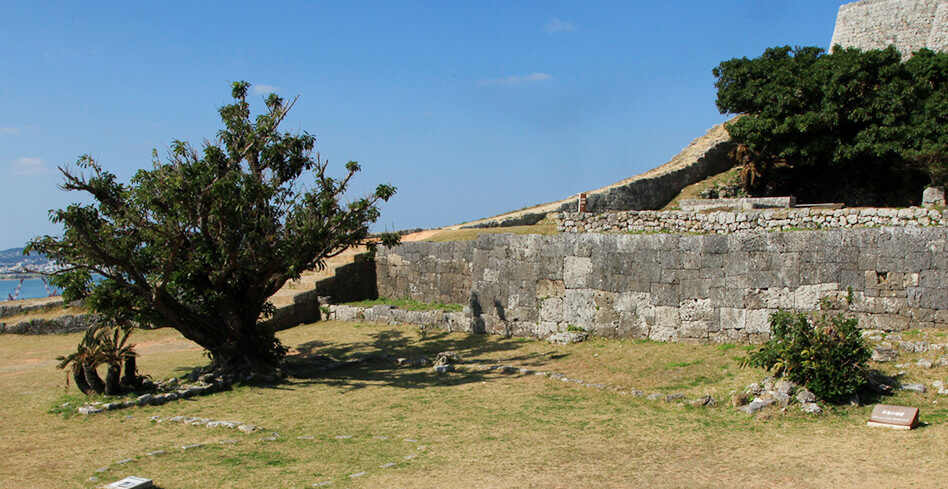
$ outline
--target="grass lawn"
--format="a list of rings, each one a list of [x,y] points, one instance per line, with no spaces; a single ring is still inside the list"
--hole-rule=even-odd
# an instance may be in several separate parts
[[[736,367],[744,349],[732,346],[704,346],[597,339],[564,347],[534,340],[426,331],[408,327],[327,322],[298,327],[279,333],[298,364],[320,354],[341,358],[377,351],[411,359],[452,349],[469,361],[509,364],[564,374],[590,382],[638,388],[646,392],[681,392],[693,398],[709,392],[722,402],[717,408],[700,408],[654,401],[532,375],[460,371],[437,376],[428,368],[395,368],[394,362],[381,360],[290,381],[271,388],[248,387],[168,404],[82,416],[56,408],[65,402],[82,403],[52,358],[73,349],[79,336],[0,336],[0,484],[5,488],[91,488],[132,474],[152,478],[160,488],[256,488],[309,487],[321,481],[335,480],[333,487],[397,488],[564,487],[944,487],[948,478],[948,397],[904,392],[885,402],[921,407],[925,426],[907,433],[865,426],[871,407],[838,407],[821,416],[769,411],[752,418],[726,406],[730,391],[760,380],[765,373]],[[141,370],[157,379],[177,375],[206,361],[200,350],[171,331],[136,332]],[[184,415],[252,423],[267,429],[252,434],[226,429],[151,422],[148,417]],[[922,371],[908,369],[907,380],[927,383],[948,376],[944,368]],[[180,447],[198,443],[204,446],[184,451]],[[145,455],[158,449],[168,453],[155,457]],[[281,436],[273,441],[264,440],[275,431]]]

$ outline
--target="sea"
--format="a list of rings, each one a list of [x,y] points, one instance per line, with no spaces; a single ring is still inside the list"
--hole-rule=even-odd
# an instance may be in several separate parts
[[[18,299],[28,299],[49,297],[50,293],[47,290],[42,279],[35,278],[33,279],[24,279],[19,294]],[[4,279],[0,281],[0,301],[5,301],[10,300],[10,295],[14,294],[20,280]],[[59,295],[60,291],[54,287],[50,285],[50,292],[54,295]]]

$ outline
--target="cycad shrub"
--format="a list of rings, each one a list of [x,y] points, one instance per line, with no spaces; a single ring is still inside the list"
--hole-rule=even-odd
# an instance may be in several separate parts
[[[816,313],[811,315],[784,311],[779,311],[770,316],[771,338],[760,350],[751,353],[742,362],[742,366],[751,366],[773,371],[775,375],[805,386],[819,398],[829,402],[840,402],[848,400],[867,383],[867,373],[866,362],[871,358],[871,350],[861,335],[856,319],[839,314]]]

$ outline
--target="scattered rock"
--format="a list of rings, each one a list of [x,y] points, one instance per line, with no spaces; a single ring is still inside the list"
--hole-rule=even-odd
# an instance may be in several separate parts
[[[738,407],[746,405],[750,399],[748,394],[744,393],[733,393],[731,399],[731,405],[734,407]]]
[[[448,351],[438,353],[435,362],[435,366],[453,365],[462,363],[462,359],[460,355],[454,352]]]
[[[406,367],[410,366],[410,362],[407,358],[401,357],[403,358],[396,358],[395,363],[396,367]]]
[[[931,360],[925,359],[921,359],[917,362],[917,366],[924,369],[930,369],[934,366],[934,362]]]
[[[555,333],[547,338],[547,341],[553,344],[558,344],[565,345],[584,341],[588,338],[589,334],[585,332],[566,331],[566,332]]]
[[[778,393],[788,396],[792,395],[797,386],[795,383],[785,380],[779,380],[774,386],[773,390],[774,390]]]
[[[368,474],[367,472],[361,472],[353,474],[352,474],[348,477],[352,478],[356,478],[364,476]]]
[[[87,406],[82,406],[78,408],[78,413],[81,414],[87,415],[99,413],[104,411],[104,409],[96,406],[91,406],[85,405]]]
[[[455,370],[455,368],[453,364],[446,364],[444,365],[435,365],[433,368],[435,373],[440,373],[438,374],[450,372]]]
[[[804,404],[815,403],[817,399],[815,395],[812,392],[805,388],[802,388],[797,394],[796,398],[799,403]]]
[[[906,390],[915,392],[920,393],[926,393],[926,388],[924,384],[916,383],[906,383],[901,385],[901,390]]]
[[[154,457],[156,456],[165,455],[167,452],[163,450],[157,450],[155,451],[154,451],[146,453],[146,455]]]
[[[744,389],[744,393],[756,396],[761,394],[763,390],[759,383],[751,383]]]
[[[756,400],[748,404],[740,407],[739,406],[738,410],[747,414],[753,414],[757,412],[766,407],[766,403]]]
[[[188,450],[198,448],[203,446],[204,445],[200,443],[197,443],[193,444],[182,446],[183,451],[184,450]]]
[[[871,360],[877,362],[892,362],[897,360],[899,356],[898,352],[895,349],[883,347],[875,347],[872,353]]]
[[[817,404],[813,402],[808,402],[802,404],[800,409],[804,412],[811,414],[822,414],[822,408]]]
[[[431,361],[425,356],[421,356],[421,357],[417,359],[414,363],[414,365],[423,367],[431,364]]]
[[[678,393],[674,393],[665,396],[664,400],[668,403],[680,401],[682,401],[686,398],[684,394]]]
[[[386,468],[395,466],[396,464],[390,462],[379,466],[379,468]]]
[[[691,405],[697,407],[712,407],[717,404],[714,398],[709,394],[707,394],[696,399],[690,402]]]
[[[254,425],[242,424],[238,426],[237,425],[237,429],[242,432],[249,433],[260,430],[261,428]]]
[[[660,393],[653,393],[653,394],[646,396],[646,399],[653,401],[664,399],[664,395]]]
[[[773,400],[784,407],[788,407],[792,403],[793,399],[789,394],[778,392],[773,393]]]
[[[934,367],[948,367],[948,357],[939,357],[934,363]]]

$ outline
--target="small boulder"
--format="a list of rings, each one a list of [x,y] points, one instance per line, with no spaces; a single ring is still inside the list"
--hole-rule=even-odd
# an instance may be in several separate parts
[[[786,395],[790,396],[797,387],[795,383],[785,380],[780,380],[775,383],[774,389],[777,393]]]
[[[460,355],[455,352],[446,351],[438,353],[435,362],[435,367],[440,366],[453,365],[462,363],[462,359]]]
[[[684,394],[678,393],[674,393],[665,396],[664,400],[668,403],[680,401],[683,401],[685,398]]]
[[[920,393],[926,393],[926,388],[924,384],[916,383],[906,383],[901,385],[901,390],[905,390]]]
[[[748,403],[750,398],[748,394],[744,393],[734,393],[731,398],[731,405],[734,407],[739,407],[744,405]]]
[[[104,411],[104,409],[100,407],[94,406],[82,406],[78,408],[78,413],[81,414],[87,415],[99,413]]]
[[[804,404],[815,403],[817,399],[815,394],[814,394],[806,388],[802,388],[797,394],[796,398],[799,403]]]
[[[433,368],[435,373],[440,373],[438,374],[450,372],[455,370],[455,368],[453,364],[446,364],[444,365],[435,365]]]
[[[744,389],[744,393],[755,396],[760,395],[763,391],[760,385],[756,383],[751,383]]]
[[[558,344],[565,345],[585,341],[589,337],[588,333],[584,332],[567,331],[567,332],[556,333],[548,337],[547,341],[553,344]]]
[[[713,397],[709,394],[707,394],[696,399],[690,402],[691,405],[697,407],[712,407],[716,405],[716,402]]]
[[[803,403],[801,406],[801,411],[811,414],[822,414],[822,408],[818,404],[811,402],[807,403]]]
[[[920,368],[925,369],[930,369],[934,366],[934,362],[932,360],[924,359],[920,359],[917,363],[916,365]]]
[[[892,362],[897,360],[899,356],[899,352],[892,348],[881,347],[881,346],[873,349],[871,360],[877,362]]]
[[[753,414],[757,412],[766,407],[766,403],[756,400],[748,404],[740,407],[739,406],[738,410],[747,414]]]

